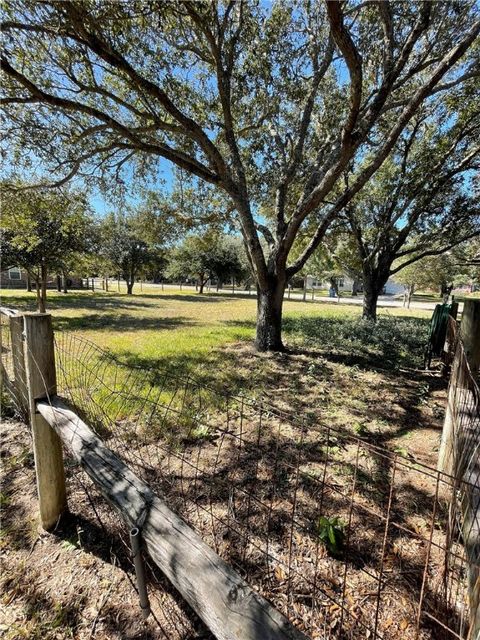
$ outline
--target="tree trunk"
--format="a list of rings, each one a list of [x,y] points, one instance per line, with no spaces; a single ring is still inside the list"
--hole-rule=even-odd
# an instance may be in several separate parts
[[[370,287],[365,283],[364,291],[364,295],[363,312],[362,317],[371,321],[376,322],[377,316],[377,308],[378,296],[379,294],[375,287]]]
[[[255,344],[258,351],[284,351],[281,335],[282,325],[282,312],[285,284],[285,280],[279,280],[275,279],[266,290],[257,288],[257,314],[256,337]]]
[[[383,271],[376,269],[373,272],[369,271],[365,271],[363,275],[364,291],[363,313],[361,317],[376,322],[377,316],[377,308],[378,298],[389,277],[389,270]]]
[[[410,309],[411,300],[415,289],[415,285],[409,285],[407,289],[407,308]]]
[[[29,273],[27,273],[26,289],[28,292],[32,292],[32,284],[31,277]]]
[[[332,290],[334,291],[335,297],[339,297],[338,282],[336,278],[332,277],[331,279],[330,277],[330,285]]]
[[[57,291],[60,292],[61,292],[62,288],[61,287],[61,278],[60,274],[57,274],[56,277]]]
[[[66,295],[68,293],[67,276],[68,275],[64,272],[62,277],[63,281],[63,291]]]
[[[105,279],[105,289],[107,293],[109,290],[108,276],[106,276]]]
[[[40,313],[41,312],[45,312],[45,309],[43,307],[43,311],[42,310],[42,306],[44,307],[43,303],[42,304],[41,293],[41,284],[39,279],[35,278],[36,297],[37,305],[37,309]]]
[[[354,279],[352,285],[352,297],[358,295],[358,288],[359,284],[357,280]]]
[[[199,294],[203,294],[204,287],[204,283],[203,279],[200,279],[198,286],[199,286],[198,292]]]
[[[39,298],[37,295],[38,305],[38,310],[41,314],[46,312],[47,282],[47,269],[45,265],[41,265],[41,272],[40,293]]]
[[[307,287],[307,276],[304,277],[303,292],[303,299],[304,303],[306,301]]]

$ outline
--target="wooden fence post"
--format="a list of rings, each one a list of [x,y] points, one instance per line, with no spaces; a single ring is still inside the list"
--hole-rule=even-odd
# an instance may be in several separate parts
[[[467,359],[474,378],[477,378],[480,370],[480,300],[471,299],[464,302],[464,306],[462,316],[460,327],[460,332],[464,346]]]
[[[56,378],[53,333],[51,316],[47,314],[34,313],[24,315],[24,352],[29,403],[30,419],[32,431],[39,507],[42,526],[47,530],[54,528],[67,505],[62,446],[60,439],[36,408],[36,400],[50,398],[56,394]]]
[[[480,300],[467,300],[464,305],[460,329],[460,340],[452,366],[451,377],[448,391],[447,406],[439,455],[438,470],[455,477],[461,492],[462,530],[463,540],[467,555],[467,572],[470,618],[468,640],[477,640],[480,636],[480,450],[479,446],[480,434],[468,428],[469,414],[478,409],[475,399],[476,395],[473,382],[468,383],[469,375],[464,367],[465,357],[474,378],[478,380],[480,365]],[[464,459],[466,451],[469,459]],[[465,415],[467,418],[463,426]]]
[[[468,585],[470,609],[470,619],[469,640],[477,640],[480,636],[480,500],[480,488],[478,484],[480,480],[480,451],[478,443],[472,458],[469,463],[466,478],[474,487],[470,492],[468,499],[464,497],[464,531],[465,543],[469,550],[468,575]],[[460,327],[460,333],[468,363],[474,379],[478,381],[480,366],[480,300],[465,300]],[[471,434],[472,438],[480,438],[480,434]]]
[[[460,327],[460,336],[463,343],[466,357],[474,378],[478,377],[480,362],[480,300],[465,300]],[[439,452],[438,465],[438,470],[449,475],[453,475],[455,471],[453,468],[454,454],[453,449],[454,433],[453,416],[453,405],[456,401],[456,382],[452,376],[447,395],[447,405]],[[451,316],[456,317],[458,309],[458,303],[453,302]],[[453,363],[452,365],[452,375],[453,373]]]
[[[14,393],[16,401],[22,417],[26,422],[30,422],[30,410],[25,363],[24,348],[23,339],[24,323],[22,315],[15,315],[9,317],[9,325],[11,340],[13,370],[14,386]]]

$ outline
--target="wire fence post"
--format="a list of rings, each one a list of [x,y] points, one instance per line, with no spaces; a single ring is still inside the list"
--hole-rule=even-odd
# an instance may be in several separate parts
[[[37,410],[36,400],[48,398],[56,394],[56,377],[53,333],[51,316],[47,314],[34,313],[24,315],[24,353],[30,417],[32,432],[37,486],[41,524],[47,530],[54,528],[67,505],[62,446],[59,437]]]
[[[460,331],[464,346],[466,355],[472,374],[474,378],[478,377],[480,366],[480,300],[472,300],[464,301],[464,306],[460,328]]]
[[[30,411],[25,362],[23,338],[24,322],[22,315],[14,315],[9,318],[9,326],[11,342],[13,372],[15,399],[22,418],[29,423]]]

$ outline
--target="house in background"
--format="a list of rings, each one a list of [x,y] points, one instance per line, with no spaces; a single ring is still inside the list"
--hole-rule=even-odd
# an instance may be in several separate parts
[[[0,281],[1,287],[6,288],[17,288],[22,289],[26,288],[27,284],[27,275],[25,271],[18,267],[10,267],[12,268],[5,269],[0,272]]]
[[[0,271],[0,287],[7,289],[27,289],[28,279],[28,275],[26,270],[15,266]],[[71,276],[67,278],[67,287],[75,289],[83,288],[82,279],[76,276]],[[57,289],[58,287],[56,274],[52,275],[49,275],[47,281],[47,289]],[[32,287],[34,287],[34,282],[32,282]]]
[[[345,275],[337,279],[337,286],[340,293],[352,293],[353,289],[354,281],[350,276]],[[404,286],[390,279],[389,279],[386,284],[382,293],[385,295],[400,295],[404,293]],[[307,289],[315,288],[329,290],[331,285],[329,281],[323,281],[316,277],[309,275],[306,279],[306,285]],[[361,281],[357,281],[356,285],[357,293],[362,295],[363,291],[363,286]]]

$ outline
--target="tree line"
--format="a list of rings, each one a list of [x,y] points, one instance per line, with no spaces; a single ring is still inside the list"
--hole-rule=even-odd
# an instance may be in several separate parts
[[[83,192],[65,187],[53,190],[16,190],[10,192],[3,186],[4,201],[1,226],[3,268],[18,266],[25,270],[37,293],[37,307],[42,313],[46,311],[47,280],[54,274],[62,275],[64,284],[70,276],[103,278],[108,289],[108,279],[113,277],[125,280],[128,295],[132,294],[135,283],[140,278],[159,283],[165,280],[196,283],[199,294],[203,293],[206,283],[214,281],[219,289],[228,281],[250,288],[255,282],[240,234],[235,232],[227,233],[219,213],[215,218],[210,210],[208,225],[202,219],[195,224],[191,217],[178,210],[173,199],[163,199],[152,193],[140,204],[124,208],[120,213],[110,213],[102,218],[94,215]],[[465,228],[460,235],[431,227],[430,233],[442,234],[444,241],[438,252],[407,252],[408,262],[394,255],[387,269],[387,279],[392,276],[405,287],[408,305],[416,288],[436,289],[447,296],[453,285],[480,282],[480,247],[476,237],[465,240]],[[375,320],[378,295],[373,304],[368,294],[371,281],[357,238],[346,220],[330,230],[299,273],[288,282],[288,286],[303,286],[305,300],[307,275],[327,283],[338,294],[338,280],[348,275],[353,281],[352,294],[356,295],[358,288],[366,291],[363,317]],[[407,236],[405,242],[407,247],[418,247],[422,237],[416,232]],[[188,202],[184,200],[183,205],[188,212]]]

